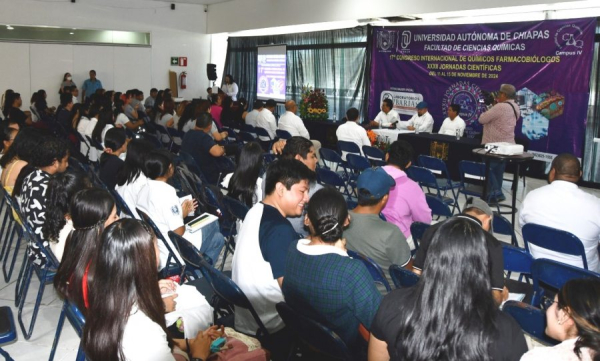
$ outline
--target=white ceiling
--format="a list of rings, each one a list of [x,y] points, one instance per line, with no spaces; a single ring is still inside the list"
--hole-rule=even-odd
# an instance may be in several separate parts
[[[205,5],[209,5],[231,1],[232,0],[143,0],[146,1],[157,1],[171,3],[184,3],[188,4]]]

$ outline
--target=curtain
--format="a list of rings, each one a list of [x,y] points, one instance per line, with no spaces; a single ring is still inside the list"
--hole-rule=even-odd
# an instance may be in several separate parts
[[[594,53],[590,81],[590,98],[588,108],[588,112],[585,136],[583,163],[583,180],[596,183],[600,182],[600,143],[593,141],[600,138],[600,73],[599,69],[600,41],[600,22],[596,28],[596,38],[594,46]]]
[[[239,88],[239,97],[249,99],[251,104],[256,97],[256,71],[257,47],[261,45],[287,44],[287,73],[286,98],[299,102],[303,85],[325,90],[329,104],[329,119],[341,119],[348,108],[357,107],[361,112],[366,111],[366,96],[368,86],[365,82],[367,51],[367,26],[347,29],[256,37],[229,37],[224,74],[232,74]]]

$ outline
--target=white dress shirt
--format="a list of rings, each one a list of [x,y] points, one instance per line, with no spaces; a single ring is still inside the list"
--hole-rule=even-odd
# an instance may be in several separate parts
[[[566,231],[572,233],[580,239],[585,249],[589,269],[596,272],[600,272],[600,267],[598,253],[598,246],[600,239],[600,199],[578,188],[576,184],[567,181],[555,180],[550,184],[529,192],[523,203],[519,218],[521,226],[529,223],[533,223]],[[547,250],[530,244],[530,250],[534,258],[547,258],[579,267],[583,266],[581,257],[567,255]]]
[[[251,110],[253,111],[248,112],[245,119],[245,123],[249,125],[256,126],[258,117],[260,115],[261,111],[256,109]]]
[[[389,127],[395,122],[399,122],[400,120],[398,113],[394,110],[392,108],[386,115],[386,113],[382,111],[381,110],[377,116],[376,115],[375,121],[379,123],[380,127]]]
[[[339,126],[336,132],[336,134],[338,141],[345,141],[352,142],[358,145],[361,150],[361,156],[362,154],[362,146],[364,145],[371,146],[371,143],[368,137],[365,129],[359,125],[354,121],[347,121],[347,122]],[[345,161],[346,157],[346,152],[343,152],[342,157]]]
[[[237,99],[238,87],[236,83],[233,83],[229,84],[223,84],[222,89],[227,95],[231,97],[233,101],[237,101]]]
[[[287,110],[286,113],[280,117],[279,122],[278,129],[283,130],[289,132],[293,136],[300,136],[310,140],[310,135],[303,122],[302,119],[295,114]]]
[[[404,126],[412,126],[420,132],[426,132],[431,133],[433,129],[434,120],[428,111],[421,116],[419,116],[417,112]],[[400,129],[400,122],[396,128]]]
[[[266,129],[271,138],[273,140],[276,136],[277,125],[275,117],[269,109],[263,108],[258,117],[256,126]],[[270,140],[265,137],[260,137],[260,140],[265,141]]]
[[[462,138],[466,125],[464,121],[460,116],[456,116],[453,120],[448,117],[445,119],[438,133],[441,134],[455,136],[458,129]]]

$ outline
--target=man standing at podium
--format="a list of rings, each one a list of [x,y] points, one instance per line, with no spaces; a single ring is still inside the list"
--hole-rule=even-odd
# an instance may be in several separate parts
[[[370,126],[373,128],[395,128],[396,123],[398,123],[400,119],[398,114],[393,108],[393,101],[390,99],[384,99],[381,106],[381,110],[373,121],[370,122]]]
[[[406,129],[413,130],[418,133],[421,132],[425,132],[432,133],[434,122],[433,118],[429,112],[428,114],[428,105],[424,100],[416,105],[417,112],[406,124]]]
[[[490,108],[480,116],[479,121],[483,126],[483,135],[482,144],[501,142],[515,143],[515,137],[514,132],[516,123],[520,116],[520,110],[519,105],[515,102],[516,94],[516,89],[513,85],[507,84],[502,84],[499,91],[497,99],[497,103]],[[493,160],[490,163],[490,178],[488,182],[490,189],[489,195],[498,202],[503,201],[505,197],[502,192],[502,181],[505,168],[505,161]]]

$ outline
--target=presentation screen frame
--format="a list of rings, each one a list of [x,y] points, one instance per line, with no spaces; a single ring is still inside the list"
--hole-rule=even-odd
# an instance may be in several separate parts
[[[284,103],[286,98],[287,82],[287,44],[277,44],[275,45],[266,45],[257,47],[257,78],[256,89],[257,99],[262,100],[274,99],[277,103]]]

